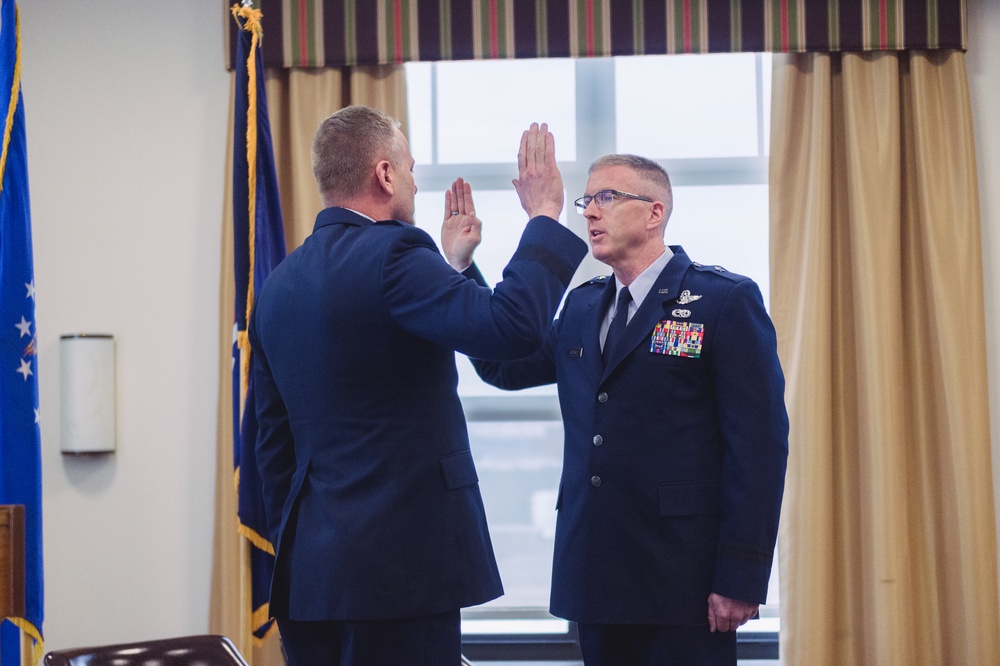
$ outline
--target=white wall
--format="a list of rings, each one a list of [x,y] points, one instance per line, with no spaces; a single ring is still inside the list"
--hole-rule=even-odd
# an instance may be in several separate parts
[[[987,332],[987,363],[989,376],[991,417],[991,434],[993,457],[994,500],[1000,507],[1000,185],[1000,122],[1000,44],[1000,4],[993,0],[968,0],[969,48],[967,62],[975,129],[983,248],[985,287],[985,309]],[[1000,548],[1000,511],[997,511],[998,543]]]
[[[207,631],[212,538],[220,233],[229,88],[220,34],[225,16],[219,3],[203,0],[140,2],[133,0],[20,0],[36,281],[44,487],[46,604],[45,631],[48,649],[196,633]],[[1000,170],[1000,20],[1000,5],[990,0],[969,0],[970,49],[968,60],[976,124],[985,262],[995,486],[1000,500],[1000,336]],[[59,335],[79,331],[114,333],[118,344],[118,452],[107,459],[77,459],[59,455]]]
[[[23,68],[34,245],[42,447],[46,605],[44,629],[47,649],[206,632],[212,545],[217,391],[219,266],[229,87],[221,38],[224,16],[222,3],[203,0],[140,2],[133,0],[20,0]],[[117,339],[118,452],[102,460],[64,457],[59,452],[59,335],[74,332],[107,332]]]

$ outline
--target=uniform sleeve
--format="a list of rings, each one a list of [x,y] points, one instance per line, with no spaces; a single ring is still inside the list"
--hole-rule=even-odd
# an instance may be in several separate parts
[[[765,310],[759,288],[749,279],[736,284],[725,302],[717,327],[712,369],[724,446],[722,485],[722,519],[713,590],[723,596],[758,603],[765,601],[777,532],[787,458],[788,421],[784,400],[784,378],[779,364],[775,331]]]
[[[409,333],[475,358],[497,360],[522,358],[538,350],[545,338],[563,293],[586,252],[586,244],[573,233],[551,218],[539,217],[529,221],[516,251],[504,270],[502,281],[492,290],[465,274],[459,274],[449,266],[425,232],[411,227],[404,230],[388,250],[382,267],[381,284],[386,308],[396,323]]]
[[[518,359],[503,361],[492,361],[470,358],[473,366],[482,380],[490,385],[506,390],[518,390],[543,385],[555,383],[557,377],[555,359],[555,352],[562,320],[561,316],[553,322],[541,347],[534,353],[529,356]],[[568,304],[571,295],[566,298]]]

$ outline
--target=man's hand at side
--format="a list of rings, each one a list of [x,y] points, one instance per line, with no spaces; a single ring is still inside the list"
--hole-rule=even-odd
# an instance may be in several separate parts
[[[708,598],[708,619],[711,632],[721,631],[719,632],[734,631],[757,614],[759,605],[757,604],[729,598],[713,593]]]

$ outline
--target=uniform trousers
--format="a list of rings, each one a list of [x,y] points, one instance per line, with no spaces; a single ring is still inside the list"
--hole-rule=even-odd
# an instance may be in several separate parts
[[[456,610],[425,617],[388,620],[356,621],[298,621],[279,618],[277,621],[288,666],[428,666],[459,665],[461,661],[460,611]]]
[[[579,623],[578,628],[581,649],[585,666],[735,666],[737,662],[736,655],[736,631],[711,633],[708,624],[692,626],[603,624]]]

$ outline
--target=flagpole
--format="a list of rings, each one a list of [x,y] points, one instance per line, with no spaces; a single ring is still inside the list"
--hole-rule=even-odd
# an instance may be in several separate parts
[[[248,328],[255,296],[269,273],[284,258],[286,249],[264,82],[261,47],[263,37],[262,12],[248,0],[242,0],[242,6],[233,3],[230,11],[240,28],[237,41],[233,161],[234,271],[236,282],[235,307],[236,334],[233,348],[234,436],[234,479],[237,495],[238,530],[244,544],[240,550],[241,570],[246,562],[246,574],[240,589],[242,610],[249,609],[252,642],[255,647],[262,647],[265,640],[276,632],[276,625],[270,617],[268,593],[274,562],[274,547],[270,541],[255,450],[257,423],[253,402],[254,384],[251,370],[253,354],[249,339]]]

